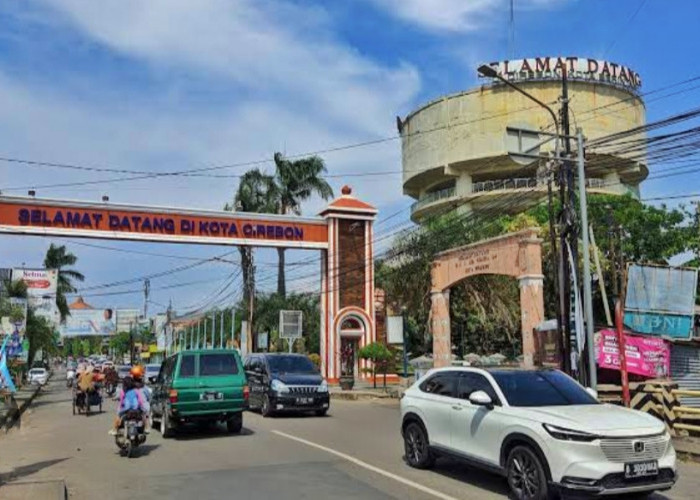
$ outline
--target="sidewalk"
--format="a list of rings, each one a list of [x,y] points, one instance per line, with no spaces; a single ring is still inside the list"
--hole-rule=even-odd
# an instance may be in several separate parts
[[[700,463],[700,439],[689,437],[674,437],[672,440],[673,445],[679,457]]]
[[[16,407],[10,407],[0,400],[0,429],[5,429],[6,433],[16,420],[27,408],[36,396],[41,391],[41,386],[26,384],[13,395],[16,403]]]

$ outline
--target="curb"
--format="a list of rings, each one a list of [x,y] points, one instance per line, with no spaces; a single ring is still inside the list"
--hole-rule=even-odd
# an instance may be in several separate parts
[[[41,390],[43,386],[36,386],[30,396],[22,401],[14,411],[10,410],[7,414],[0,418],[0,429],[3,429],[7,432],[13,423],[23,414]],[[47,384],[51,380],[52,376],[51,374],[47,380]]]
[[[359,391],[345,391],[341,392],[330,392],[330,399],[352,401],[363,400],[386,399],[397,399],[397,396],[387,393],[379,393]]]
[[[23,500],[27,499],[38,500],[68,500],[68,491],[64,480],[48,480],[46,481],[37,481],[15,482],[3,483],[0,487],[3,500]]]
[[[700,443],[690,442],[682,438],[678,439],[674,438],[672,441],[673,446],[679,459],[700,463]]]

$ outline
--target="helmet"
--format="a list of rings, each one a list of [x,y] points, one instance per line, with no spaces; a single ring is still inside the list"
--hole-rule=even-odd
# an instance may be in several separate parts
[[[130,375],[136,380],[142,379],[144,374],[144,371],[142,367],[137,365],[137,366],[132,367],[130,371]]]

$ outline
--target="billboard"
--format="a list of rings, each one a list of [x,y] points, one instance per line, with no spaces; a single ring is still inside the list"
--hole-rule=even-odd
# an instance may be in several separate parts
[[[116,314],[116,332],[129,332],[132,327],[138,326],[140,317],[141,311],[140,309],[117,309]]]
[[[60,326],[60,331],[61,337],[96,336],[104,336],[113,335],[116,331],[116,326],[114,321],[112,309],[77,309],[71,311],[71,315],[66,319],[65,323]]]
[[[652,335],[683,339],[691,338],[693,329],[695,298],[697,283],[697,269],[654,266],[631,265],[628,270],[628,277],[624,321],[626,326],[637,332]]]
[[[51,324],[56,325],[60,322],[60,315],[56,303],[56,297],[58,277],[58,271],[53,269],[22,269],[15,268],[12,272],[12,279],[15,281],[23,281],[27,287],[28,304],[34,311],[39,316],[46,318]]]
[[[167,336],[166,326],[167,322],[167,314],[156,314],[153,320],[153,326],[154,334],[156,338],[156,343],[158,352],[164,351],[166,347],[168,341]]]
[[[5,337],[9,337],[6,347],[8,358],[19,358],[26,361],[28,354],[28,342],[25,337],[26,329],[27,306],[27,299],[11,297],[4,300],[2,306],[2,316],[0,316],[0,344],[4,341]]]
[[[631,373],[652,378],[660,378],[667,377],[670,372],[670,343],[660,338],[652,338],[625,334],[627,371]],[[620,370],[619,347],[617,333],[612,330],[603,330],[596,333],[594,339],[597,362],[600,368]]]

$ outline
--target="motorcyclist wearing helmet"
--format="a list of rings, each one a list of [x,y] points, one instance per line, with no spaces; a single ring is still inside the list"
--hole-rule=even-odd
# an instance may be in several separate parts
[[[123,415],[132,410],[140,410],[143,416],[144,432],[149,434],[150,430],[148,423],[148,415],[150,410],[150,406],[146,398],[141,391],[143,374],[143,368],[139,366],[134,366],[130,371],[130,375],[124,378],[119,396],[118,415],[115,419],[114,426],[109,433],[115,435],[121,425]]]

